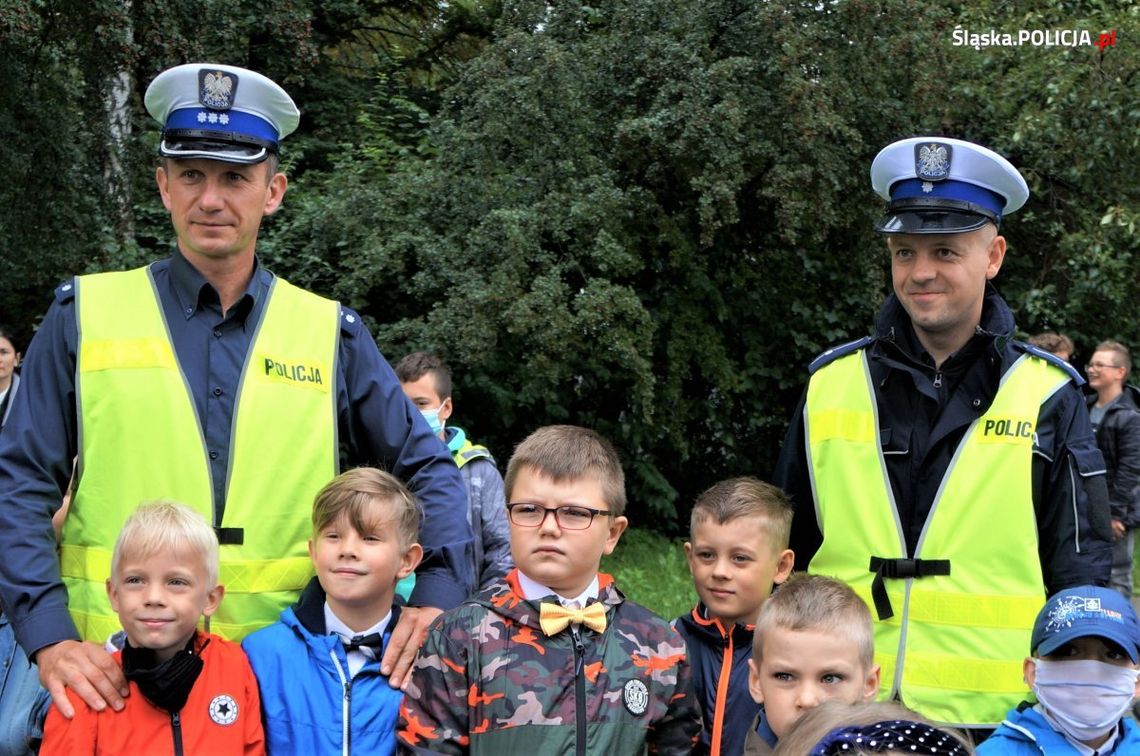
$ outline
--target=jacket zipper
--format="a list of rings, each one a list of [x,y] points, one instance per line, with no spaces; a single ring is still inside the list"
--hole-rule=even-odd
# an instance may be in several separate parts
[[[583,674],[584,648],[578,628],[571,624],[571,631],[575,653],[575,686],[576,708],[576,755],[585,756],[586,752],[586,701],[585,682]]]
[[[171,720],[173,740],[174,756],[183,756],[183,749],[180,714],[178,711],[171,714]]]
[[[343,690],[342,705],[342,756],[349,756],[351,750],[350,745],[351,734],[350,729],[350,713],[352,680],[346,676],[335,650],[330,650],[329,654],[341,682]]]
[[[732,635],[734,627],[726,632],[718,619],[716,624],[721,633],[722,647],[722,662],[720,675],[718,679],[716,699],[714,706],[714,719],[710,739],[710,756],[720,756],[722,743],[723,725],[734,653],[734,644]]]
[[[932,383],[935,388],[941,388],[943,383],[943,375],[941,371],[937,371],[935,375]]]

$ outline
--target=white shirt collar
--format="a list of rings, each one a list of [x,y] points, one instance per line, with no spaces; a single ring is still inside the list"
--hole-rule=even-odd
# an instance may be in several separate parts
[[[339,635],[342,642],[349,642],[354,636],[376,633],[382,636],[391,620],[392,614],[391,610],[376,624],[362,632],[355,631],[348,627],[331,609],[326,600],[324,607],[324,615],[327,634]],[[366,660],[376,658],[372,648],[358,648],[347,653],[350,676],[354,676],[363,667]]]
[[[535,601],[552,594],[556,596],[563,605],[567,606],[576,603],[579,608],[584,608],[587,604],[589,599],[597,599],[599,595],[599,582],[596,574],[583,592],[573,597],[567,597],[557,593],[548,587],[531,579],[520,570],[517,571],[519,585],[525,599],[529,601]]]

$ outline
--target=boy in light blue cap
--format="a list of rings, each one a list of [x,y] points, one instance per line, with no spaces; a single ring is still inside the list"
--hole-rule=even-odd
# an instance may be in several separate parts
[[[1068,756],[1102,756],[1140,753],[1140,733],[1134,720],[1125,716],[1133,699],[1140,694],[1140,626],[1131,603],[1113,589],[1085,586],[1062,591],[1049,600],[1036,619],[1031,641],[1031,656],[1024,660],[1025,680],[1036,695],[1037,705],[1025,701],[1010,713],[1000,727],[978,749],[979,756]]]

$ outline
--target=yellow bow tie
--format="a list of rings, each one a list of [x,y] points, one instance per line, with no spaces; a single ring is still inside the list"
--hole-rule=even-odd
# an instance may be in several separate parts
[[[606,624],[605,608],[600,602],[596,602],[583,609],[571,609],[555,603],[542,603],[540,607],[540,624],[543,631],[547,636],[553,636],[560,632],[572,623],[580,623],[599,633],[605,632]]]

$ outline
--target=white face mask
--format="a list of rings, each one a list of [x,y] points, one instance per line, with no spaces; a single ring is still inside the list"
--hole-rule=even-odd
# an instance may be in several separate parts
[[[1118,666],[1094,660],[1056,661],[1034,659],[1036,674],[1032,688],[1039,701],[1065,733],[1073,739],[1081,742],[1090,741],[1105,735],[1117,724],[1131,703],[1140,670]]]

